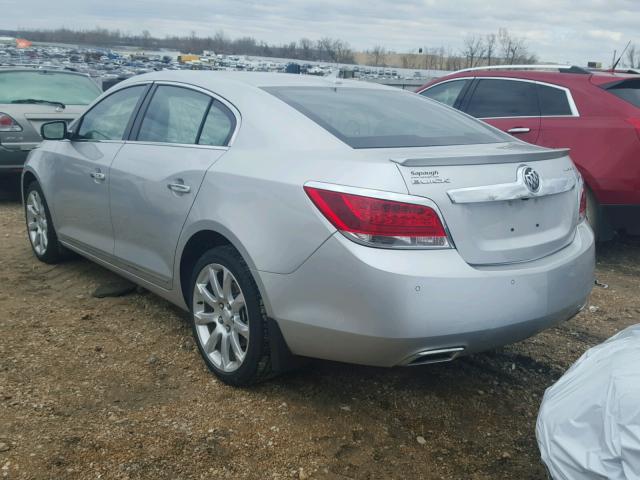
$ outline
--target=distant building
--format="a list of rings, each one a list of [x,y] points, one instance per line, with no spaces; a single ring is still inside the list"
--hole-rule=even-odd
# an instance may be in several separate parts
[[[16,38],[12,37],[0,36],[0,44],[15,44],[16,42]]]

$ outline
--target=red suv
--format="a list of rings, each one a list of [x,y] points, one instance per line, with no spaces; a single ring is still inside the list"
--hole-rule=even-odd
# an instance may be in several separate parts
[[[474,116],[524,141],[551,148],[566,147],[571,148],[571,156],[583,176],[588,187],[588,217],[600,240],[607,240],[617,230],[626,230],[628,234],[640,235],[640,75],[631,73],[592,71],[578,67],[536,66],[513,67],[501,66],[464,70],[439,78],[419,88],[417,92]]]

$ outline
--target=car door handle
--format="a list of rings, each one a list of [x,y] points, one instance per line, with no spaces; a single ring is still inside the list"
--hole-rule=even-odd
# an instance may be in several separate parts
[[[180,183],[171,183],[167,185],[169,189],[176,193],[185,194],[190,193],[191,189],[191,187],[187,185]]]
[[[514,134],[524,133],[528,133],[530,132],[530,128],[526,127],[515,127],[508,130],[507,129],[507,133]]]
[[[105,180],[106,176],[105,174],[98,171],[94,172],[91,172],[90,174],[91,178],[92,178],[97,181],[101,181]]]

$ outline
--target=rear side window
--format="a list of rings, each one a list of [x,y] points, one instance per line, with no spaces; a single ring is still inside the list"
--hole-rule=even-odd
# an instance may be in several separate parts
[[[630,80],[627,80],[613,84],[606,85],[604,88],[610,93],[627,102],[635,106],[640,108],[640,79],[634,79]]]
[[[453,107],[461,92],[469,80],[454,80],[435,85],[421,92],[420,94],[447,105]]]
[[[211,101],[209,96],[189,89],[171,86],[159,86],[156,90],[143,118],[137,140],[142,141],[183,144],[196,144],[202,121]]]
[[[229,141],[235,127],[235,118],[231,112],[223,105],[219,102],[215,101],[211,105],[206,117],[198,143],[201,145],[218,146],[225,146]]]
[[[400,90],[340,87],[266,87],[263,89],[286,103],[353,148],[383,148],[473,144],[512,141],[511,137],[496,131],[483,123],[467,117],[425,97]]]
[[[80,126],[76,138],[84,140],[122,140],[132,114],[146,86],[141,85],[122,89],[104,98],[82,117]]]
[[[539,98],[541,115],[544,116],[573,115],[566,92],[561,89],[538,84],[538,94]]]
[[[479,118],[516,117],[526,117],[539,116],[540,112],[535,84],[530,82],[498,79],[480,79],[474,91],[466,110],[472,116]]]

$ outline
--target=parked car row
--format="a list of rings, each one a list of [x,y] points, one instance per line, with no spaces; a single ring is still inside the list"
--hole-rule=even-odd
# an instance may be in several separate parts
[[[546,66],[540,69],[528,66],[519,68],[494,67],[465,70],[437,79],[418,89],[418,93],[483,120],[523,141],[550,148],[567,147],[587,186],[588,218],[601,240],[610,239],[616,230],[626,230],[629,234],[640,235],[640,75],[634,73],[595,71],[574,67]]]
[[[163,71],[131,78],[102,95],[75,123],[47,122],[40,128],[46,141],[29,155],[22,182],[28,237],[38,260],[54,264],[70,249],[132,280],[190,312],[194,337],[206,365],[225,382],[235,385],[253,383],[283,370],[300,356],[380,366],[406,366],[453,360],[458,356],[517,341],[575,315],[584,306],[593,284],[594,236],[585,219],[586,207],[582,179],[565,149],[550,149],[524,143],[486,124],[417,94],[365,82],[269,73]]]

